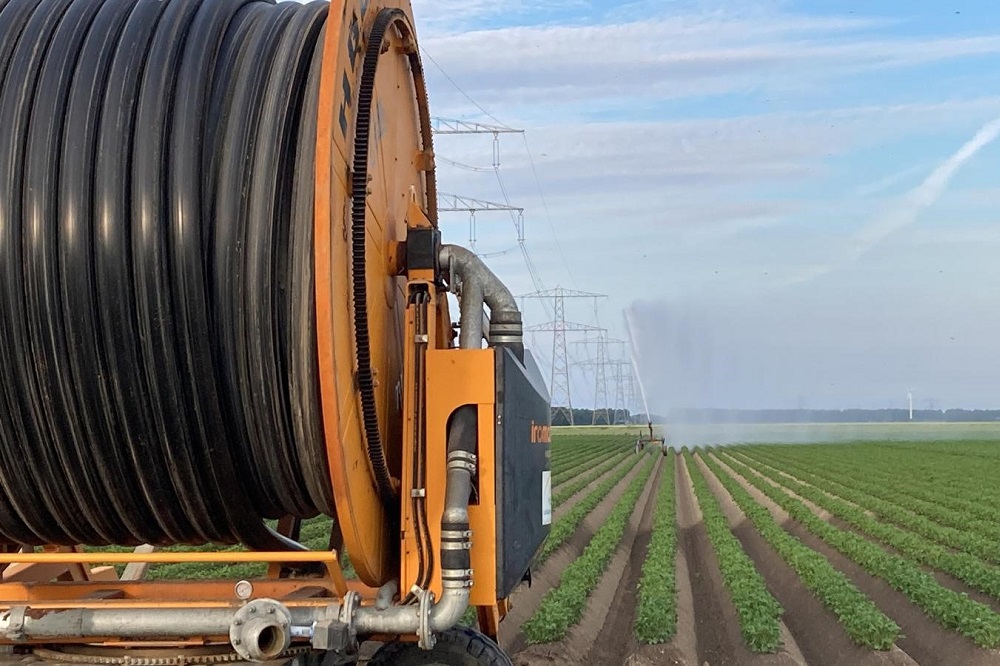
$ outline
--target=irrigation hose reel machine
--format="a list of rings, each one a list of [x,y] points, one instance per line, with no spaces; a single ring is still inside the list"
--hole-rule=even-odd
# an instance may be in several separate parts
[[[431,125],[408,0],[339,0],[306,4],[255,0],[0,0],[0,379],[0,647],[7,658],[79,663],[209,663],[320,658],[326,663],[353,663],[361,639],[383,640],[384,663],[411,650],[434,650],[435,639],[475,606],[482,634],[496,638],[510,595],[525,576],[549,528],[549,398],[537,367],[521,341],[521,315],[511,294],[472,252],[442,243],[437,220]],[[218,580],[145,578],[149,565],[250,563],[267,572],[255,578]],[[308,549],[297,542],[303,520],[330,515],[329,548]],[[344,549],[358,577],[346,580],[339,557]],[[449,313],[449,291],[459,299],[458,326]]]

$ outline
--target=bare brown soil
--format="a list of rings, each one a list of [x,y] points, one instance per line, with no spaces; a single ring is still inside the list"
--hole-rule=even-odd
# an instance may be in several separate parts
[[[604,579],[596,590],[582,622],[571,634],[571,641],[595,635],[596,639],[587,656],[587,663],[612,663],[623,655],[634,652],[638,646],[631,631],[634,623],[641,569],[646,558],[651,535],[656,493],[661,481],[663,463],[658,459],[656,468],[632,516],[628,529]],[[627,608],[632,612],[622,612]]]
[[[977,601],[990,607],[995,611],[1000,612],[1000,600],[977,590],[960,580],[946,573],[933,570],[928,567],[922,567],[925,571],[934,576],[940,585],[958,593],[964,594]],[[839,518],[832,516],[827,520],[837,527],[844,530],[854,530],[850,524]],[[793,475],[768,466],[768,468],[780,474],[782,478],[786,478],[796,482],[816,487]],[[866,535],[861,534],[890,553],[899,554],[894,549]],[[816,488],[832,498],[857,506],[841,497],[835,494]],[[876,515],[870,511],[865,511],[868,516],[878,519]],[[814,513],[818,510],[823,511],[812,504]]]
[[[515,664],[549,663],[553,664],[614,663],[622,658],[623,653],[629,646],[634,615],[636,586],[651,530],[654,491],[659,479],[660,460],[657,460],[655,469],[638,500],[620,544],[601,581],[589,596],[584,614],[579,624],[572,628],[565,640],[553,644],[529,646],[515,658]],[[631,612],[610,613],[614,609],[631,609]],[[638,543],[640,536],[646,544]]]
[[[970,640],[959,634],[945,629],[924,614],[922,610],[910,602],[902,593],[895,590],[884,581],[869,574],[861,567],[842,555],[796,522],[788,522],[783,525],[787,531],[808,546],[821,553],[902,628],[902,637],[896,644],[906,653],[922,666],[941,665],[986,666],[1000,664],[1000,654],[994,651],[980,649]],[[736,472],[734,478],[743,479]]]
[[[589,494],[593,490],[598,487],[618,470],[623,465],[635,465],[636,461],[633,457],[627,457],[624,461],[599,477],[569,498],[563,503],[553,509],[553,521],[557,520],[570,511],[574,505]],[[559,490],[557,486],[554,490]]]
[[[501,646],[510,653],[514,654],[524,649],[527,641],[519,628],[537,609],[548,590],[557,585],[565,568],[581,554],[595,532],[604,522],[639,470],[639,466],[635,466],[594,509],[581,523],[574,535],[559,549],[550,556],[532,575],[532,585],[522,584],[514,593],[511,599],[512,607],[502,626],[501,637]]]
[[[686,552],[691,569],[690,576],[694,597],[698,658],[700,663],[708,663],[713,666],[764,664],[796,664],[791,656],[783,652],[771,655],[754,654],[745,645],[742,637],[737,613],[723,582],[715,553],[707,533],[701,521],[701,512],[694,494],[689,473],[682,457],[677,460],[680,473],[680,486],[685,489],[678,505],[678,513],[697,517],[695,526],[681,530],[679,545]]]
[[[885,653],[875,652],[854,644],[842,628],[833,612],[828,610],[802,583],[795,571],[785,563],[736,506],[732,499],[707,467],[699,460],[702,471],[710,480],[713,491],[732,511],[731,522],[734,526],[733,531],[767,582],[770,591],[786,610],[784,620],[792,635],[800,638],[797,642],[806,663],[817,666],[838,666],[894,664],[914,664],[912,660],[899,649]],[[727,472],[732,471],[720,462]]]

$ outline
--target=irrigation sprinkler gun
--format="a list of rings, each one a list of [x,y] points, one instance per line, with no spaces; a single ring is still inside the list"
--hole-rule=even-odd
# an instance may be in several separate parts
[[[647,446],[651,446],[655,445],[660,447],[665,456],[668,450],[665,437],[656,437],[654,434],[651,418],[647,423],[648,433],[648,437],[644,438],[641,435],[637,442],[637,452],[644,450]]]

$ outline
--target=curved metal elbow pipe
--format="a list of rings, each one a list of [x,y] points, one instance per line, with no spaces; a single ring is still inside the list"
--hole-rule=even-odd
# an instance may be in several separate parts
[[[523,332],[522,317],[515,298],[510,291],[476,254],[461,246],[443,245],[438,257],[442,266],[447,266],[450,272],[458,276],[462,282],[461,311],[461,333],[460,343],[463,348],[480,348],[482,336],[481,313],[483,302],[490,308],[490,320],[489,336],[492,344],[511,348],[519,359],[523,360]]]
[[[425,592],[420,605],[396,606],[384,609],[368,607],[357,608],[353,613],[354,627],[359,634],[418,634],[422,646],[430,647],[434,644],[431,633],[444,631],[455,626],[468,608],[473,577],[470,552],[472,535],[469,523],[469,502],[473,486],[472,482],[477,466],[477,452],[478,412],[476,406],[466,405],[455,411],[449,422],[447,450],[447,476],[444,507],[442,516],[440,561],[442,584],[442,597],[433,604]]]
[[[392,602],[399,590],[399,585],[398,581],[394,579],[385,584],[378,589],[375,600],[375,609],[382,611],[388,609],[392,604]]]

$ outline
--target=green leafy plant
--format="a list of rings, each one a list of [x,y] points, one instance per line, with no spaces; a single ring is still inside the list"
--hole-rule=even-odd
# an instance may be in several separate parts
[[[743,550],[739,540],[731,533],[727,519],[690,453],[685,453],[684,457],[702,513],[704,525],[717,556],[720,571],[739,618],[743,639],[753,652],[775,652],[781,645],[780,622],[783,608],[767,589],[765,582],[752,561]]]
[[[635,625],[635,635],[639,641],[649,644],[659,644],[667,642],[675,635],[677,627],[676,561],[677,541],[675,493],[675,455],[671,454],[664,459],[651,536],[639,583]]]
[[[590,513],[635,466],[634,462],[622,466],[589,493],[577,502],[565,515],[554,521],[550,528],[550,532],[544,543],[538,561],[543,561],[562,546],[573,534],[582,520]]]
[[[900,627],[887,616],[842,573],[834,568],[826,558],[786,532],[773,518],[770,512],[762,506],[709,456],[701,458],[762,536],[797,574],[804,585],[830,610],[835,614],[847,634],[855,643],[879,650],[889,650],[899,635]]]
[[[592,471],[581,475],[570,481],[558,487],[552,498],[552,507],[559,506],[593,482],[616,467],[626,462],[631,453],[613,455],[608,461],[601,463],[597,463],[597,467],[592,467]]]
[[[751,467],[734,456],[722,454],[730,465],[740,472],[742,476],[783,508],[804,527],[873,575],[881,578],[906,596],[942,626],[958,631],[982,647],[992,648],[1000,645],[1000,616],[989,607],[962,594],[943,587],[916,563],[905,557],[888,552],[875,543],[856,533],[840,529],[817,517],[803,502],[754,474]]]
[[[654,467],[656,458],[646,456],[644,464],[602,526],[595,534],[581,555],[565,569],[559,583],[545,595],[539,608],[521,628],[530,643],[543,643],[557,641],[565,637],[570,627],[578,623],[583,614],[587,600],[606,569],[623,536],[636,503]]]

